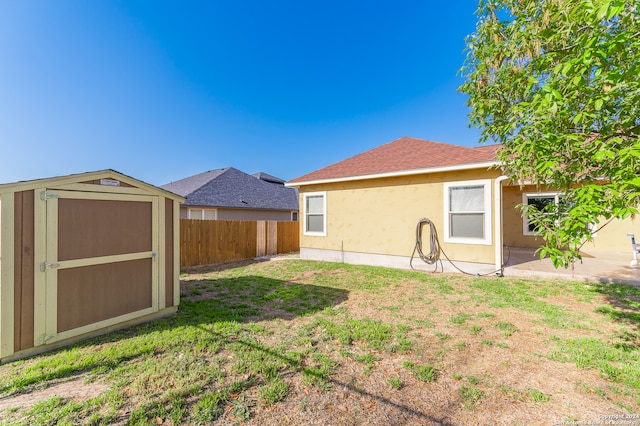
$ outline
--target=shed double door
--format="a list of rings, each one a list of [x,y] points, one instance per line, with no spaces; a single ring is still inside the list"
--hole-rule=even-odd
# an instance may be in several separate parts
[[[39,264],[40,286],[36,286],[34,335],[35,345],[56,342],[158,311],[158,197],[154,196],[74,191],[42,190],[40,194],[42,226],[46,227],[46,243],[42,245],[44,260]]]

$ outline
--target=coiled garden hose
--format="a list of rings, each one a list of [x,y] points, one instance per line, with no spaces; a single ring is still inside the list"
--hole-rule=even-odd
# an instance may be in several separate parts
[[[428,218],[421,218],[418,222],[416,228],[416,241],[413,252],[410,259],[410,268],[415,269],[412,264],[416,251],[421,260],[430,265],[436,265],[432,272],[436,272],[438,268],[437,262],[440,261],[440,267],[442,272],[444,272],[443,264],[440,255],[442,254],[446,259],[455,269],[464,274],[472,276],[485,276],[497,274],[501,276],[503,275],[504,263],[500,269],[484,274],[475,274],[467,272],[461,269],[450,259],[442,248],[440,244],[435,226]],[[425,224],[428,224],[430,233],[429,242],[429,253],[425,255],[422,249],[422,230]]]

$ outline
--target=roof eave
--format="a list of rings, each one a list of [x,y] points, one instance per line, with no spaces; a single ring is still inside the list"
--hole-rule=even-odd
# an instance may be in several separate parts
[[[491,161],[489,162],[462,164],[457,165],[417,169],[390,172],[374,174],[335,178],[313,180],[297,182],[286,182],[284,186],[291,187],[297,187],[310,185],[334,183],[353,181],[405,176],[436,173],[476,169],[489,168],[500,165],[499,161]]]

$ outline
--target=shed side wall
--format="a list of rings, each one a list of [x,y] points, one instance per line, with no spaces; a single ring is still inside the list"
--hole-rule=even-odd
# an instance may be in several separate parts
[[[14,352],[33,347],[34,337],[34,216],[34,190],[19,192],[15,193],[14,240]]]

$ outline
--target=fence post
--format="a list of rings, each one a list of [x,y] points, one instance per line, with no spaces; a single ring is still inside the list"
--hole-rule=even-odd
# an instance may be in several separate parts
[[[266,255],[266,242],[267,238],[266,227],[266,220],[257,220],[256,243],[256,257],[261,257]]]
[[[270,256],[278,254],[277,246],[278,248],[278,235],[277,228],[278,224],[277,221],[267,221],[267,241],[266,254]]]

